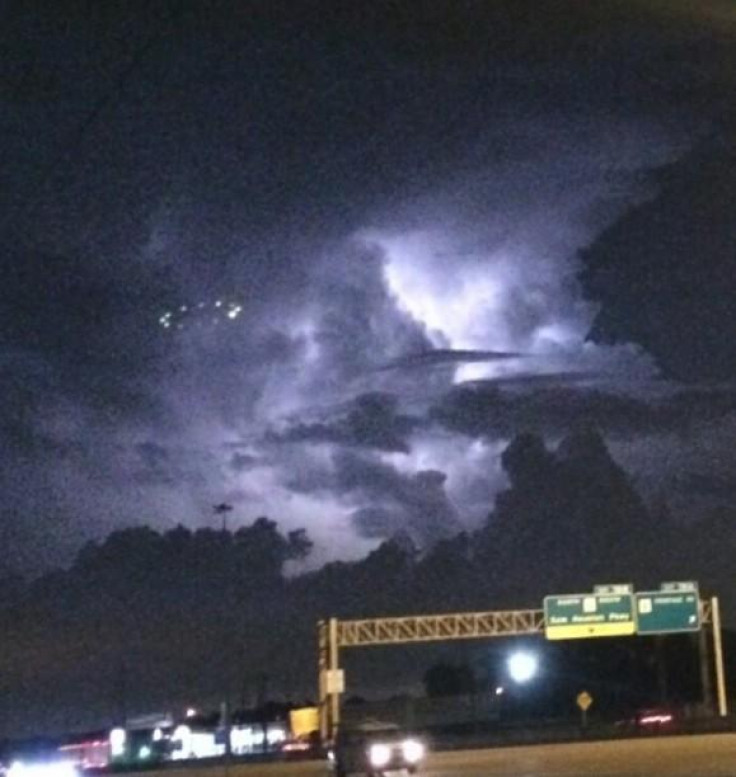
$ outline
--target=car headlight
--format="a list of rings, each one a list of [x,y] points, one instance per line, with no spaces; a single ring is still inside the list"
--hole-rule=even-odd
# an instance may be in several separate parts
[[[391,758],[391,748],[385,744],[373,744],[369,750],[369,759],[372,765],[379,768],[388,764]]]
[[[403,755],[406,761],[412,764],[419,762],[425,756],[425,747],[421,742],[414,740],[405,740],[402,745],[402,749]]]

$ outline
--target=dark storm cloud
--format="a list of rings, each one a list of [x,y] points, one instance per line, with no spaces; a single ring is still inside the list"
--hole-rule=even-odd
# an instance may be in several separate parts
[[[440,367],[468,363],[490,362],[511,359],[516,359],[524,355],[513,352],[503,352],[472,350],[436,348],[432,350],[409,354],[391,362],[382,369],[421,368],[436,366]]]
[[[582,425],[593,425],[613,436],[628,438],[676,433],[683,434],[705,423],[728,419],[736,410],[736,390],[707,391],[683,390],[655,398],[645,398],[587,387],[565,386],[526,389],[516,392],[504,390],[490,382],[455,388],[430,410],[430,417],[450,430],[471,436],[505,439],[529,428],[556,437]]]
[[[736,122],[732,114],[727,125],[686,157],[652,174],[658,194],[649,201],[628,211],[581,253],[584,264],[583,285],[590,298],[601,304],[590,333],[591,339],[601,343],[634,342],[648,350],[667,373],[680,380],[731,379],[736,375],[736,310],[732,280],[736,274],[736,256],[732,248],[736,237],[736,157]]]
[[[149,441],[135,445],[134,449],[140,458],[142,465],[146,468],[153,471],[163,472],[163,471],[170,459],[168,450],[164,446]]]
[[[186,454],[151,441],[133,444],[133,456],[130,465],[130,477],[137,486],[148,486],[169,488],[186,487],[203,480],[201,473],[191,466],[191,457]]]
[[[27,532],[36,548],[17,549],[29,571],[66,555],[94,522],[104,523],[101,506],[111,494],[107,489],[110,480],[126,481],[114,451],[119,438],[144,430],[147,435],[168,427],[172,415],[159,394],[151,389],[166,371],[164,354],[147,318],[155,309],[155,300],[165,286],[162,278],[134,261],[122,262],[119,256],[98,257],[87,254],[57,254],[20,246],[10,241],[2,247],[3,281],[0,285],[0,367],[5,397],[0,409],[0,433],[4,454],[0,462],[0,477],[4,498],[1,534],[6,542]],[[28,525],[28,509],[39,515],[37,525]]]
[[[347,449],[338,449],[332,453],[329,462],[318,465],[313,461],[289,478],[288,487],[296,493],[327,496],[336,495],[349,509],[348,514],[358,535],[367,538],[388,538],[398,533],[408,534],[420,547],[429,547],[439,539],[455,533],[460,526],[456,509],[445,491],[447,475],[437,470],[404,471],[384,461],[376,454],[360,453]]]
[[[419,419],[398,413],[398,397],[384,393],[375,392],[361,395],[356,398],[345,416],[328,423],[296,424],[289,427],[283,432],[271,434],[266,438],[270,441],[287,443],[296,442],[332,443],[358,447],[373,448],[390,452],[410,453],[410,435],[420,423]]]
[[[367,507],[356,510],[351,514],[351,518],[359,533],[368,538],[384,539],[395,535],[400,531],[406,531],[406,520],[400,511],[382,507]]]
[[[568,384],[583,383],[594,383],[602,378],[598,372],[568,371],[566,372],[541,372],[537,373],[525,372],[498,376],[491,379],[480,379],[473,381],[464,381],[457,386],[460,388],[477,389],[481,390],[508,387],[515,388],[530,388],[541,387],[557,388]]]
[[[257,457],[244,453],[236,452],[232,454],[230,461],[230,467],[237,472],[242,472],[256,465],[258,461]]]
[[[356,242],[342,249],[325,268],[323,277],[317,279],[318,303],[318,321],[314,338],[320,353],[320,363],[331,378],[346,381],[360,376],[370,369],[374,369],[392,357],[414,352],[429,350],[432,345],[423,326],[399,308],[386,285],[384,276],[385,254],[379,246],[361,241]]]
[[[161,349],[155,332],[145,318],[154,311],[163,280],[134,262],[119,263],[117,257],[99,258],[81,254],[55,255],[35,250],[5,246],[3,256],[6,266],[0,291],[0,347],[13,353],[27,355],[26,368],[32,359],[44,364],[46,377],[53,375],[52,382],[61,392],[65,391],[104,410],[116,405],[122,411],[133,412],[137,400],[143,400],[141,409],[145,410],[145,400],[135,388],[141,372],[148,370],[153,376],[160,366]]]
[[[37,544],[36,563],[64,557],[80,539],[141,519],[202,522],[224,494],[248,494],[254,508],[291,523],[341,510],[334,524],[358,510],[383,510],[383,521],[416,523],[423,492],[452,526],[453,508],[442,500],[469,460],[464,441],[413,426],[428,404],[449,391],[456,369],[462,380],[494,374],[501,365],[466,353],[555,348],[574,353],[593,313],[575,286],[574,253],[630,201],[651,193],[640,171],[675,157],[712,113],[717,88],[693,108],[694,92],[719,72],[717,59],[693,32],[700,15],[673,1],[663,28],[653,5],[594,8],[591,4],[433,3],[410,11],[393,3],[346,4],[327,18],[310,3],[217,4],[173,14],[133,6],[82,13],[64,1],[43,14],[19,5],[2,30],[10,76],[0,95],[0,129],[3,283],[0,287],[0,344],[8,388],[0,422],[6,454],[0,465],[8,515],[4,537],[15,547],[25,532]],[[376,478],[390,496],[364,486],[345,491],[328,472],[316,505],[309,484],[326,468],[321,457],[339,446],[403,453],[407,470]],[[220,298],[243,306],[237,320],[214,323],[195,318]],[[443,368],[379,370],[415,353]],[[268,428],[327,445],[263,442]],[[351,397],[377,393],[397,399],[364,407],[350,407]],[[158,317],[185,306],[175,331],[162,331]],[[405,255],[400,239],[419,231],[429,235]],[[417,475],[425,470],[451,473],[447,483]],[[380,525],[378,513],[364,513],[360,525]],[[600,348],[601,360],[615,365],[611,349]]]
[[[703,497],[709,500],[713,500],[722,504],[732,504],[736,495],[736,476],[725,474],[718,474],[710,472],[698,471],[685,474],[675,479],[674,485],[677,490],[690,496]]]
[[[600,343],[634,342],[646,348],[666,373],[682,382],[733,379],[736,360],[736,313],[731,292],[731,280],[736,269],[732,247],[736,230],[736,157],[734,150],[736,119],[733,109],[733,95],[736,84],[736,10],[729,2],[661,5],[670,22],[693,24],[700,34],[689,42],[690,53],[710,46],[709,66],[696,75],[690,64],[690,102],[705,106],[712,120],[708,131],[690,151],[668,165],[660,166],[649,175],[650,196],[646,202],[631,206],[583,251],[581,280],[586,296],[599,305],[589,338]]]
[[[424,470],[409,474],[400,472],[392,466],[375,459],[346,452],[334,455],[335,473],[334,487],[340,493],[363,496],[370,504],[353,512],[352,516],[358,531],[368,537],[388,537],[398,532],[405,532],[414,539],[420,547],[425,547],[457,531],[459,527],[456,511],[445,493],[446,474],[435,470]]]

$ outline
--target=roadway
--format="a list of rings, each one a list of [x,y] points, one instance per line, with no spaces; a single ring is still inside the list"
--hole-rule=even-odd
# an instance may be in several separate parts
[[[449,752],[432,754],[421,774],[428,777],[736,777],[736,734],[668,737],[570,744],[542,745],[484,750]],[[158,773],[163,777],[325,777],[327,770],[322,762],[292,763],[195,767],[180,770],[167,769]]]

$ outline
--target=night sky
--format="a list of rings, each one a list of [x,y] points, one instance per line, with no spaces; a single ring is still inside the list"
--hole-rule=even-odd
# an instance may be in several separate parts
[[[316,545],[306,565],[360,557],[398,531],[406,531],[420,547],[483,522],[506,480],[498,456],[517,431],[536,429],[553,445],[576,424],[594,423],[647,500],[665,498],[682,521],[736,495],[736,310],[732,295],[736,266],[736,121],[731,110],[736,66],[736,10],[731,0],[337,2],[49,3],[0,3],[0,234],[2,257],[0,284],[0,573],[34,574],[69,562],[84,542],[125,526],[218,526],[211,506],[229,502],[232,528],[266,514],[286,530],[305,527]]]

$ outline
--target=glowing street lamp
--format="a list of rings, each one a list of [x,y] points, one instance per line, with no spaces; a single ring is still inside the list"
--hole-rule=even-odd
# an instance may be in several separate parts
[[[519,684],[525,684],[534,678],[538,671],[538,660],[535,654],[523,651],[519,651],[510,655],[507,660],[507,668],[509,675],[513,681]]]

